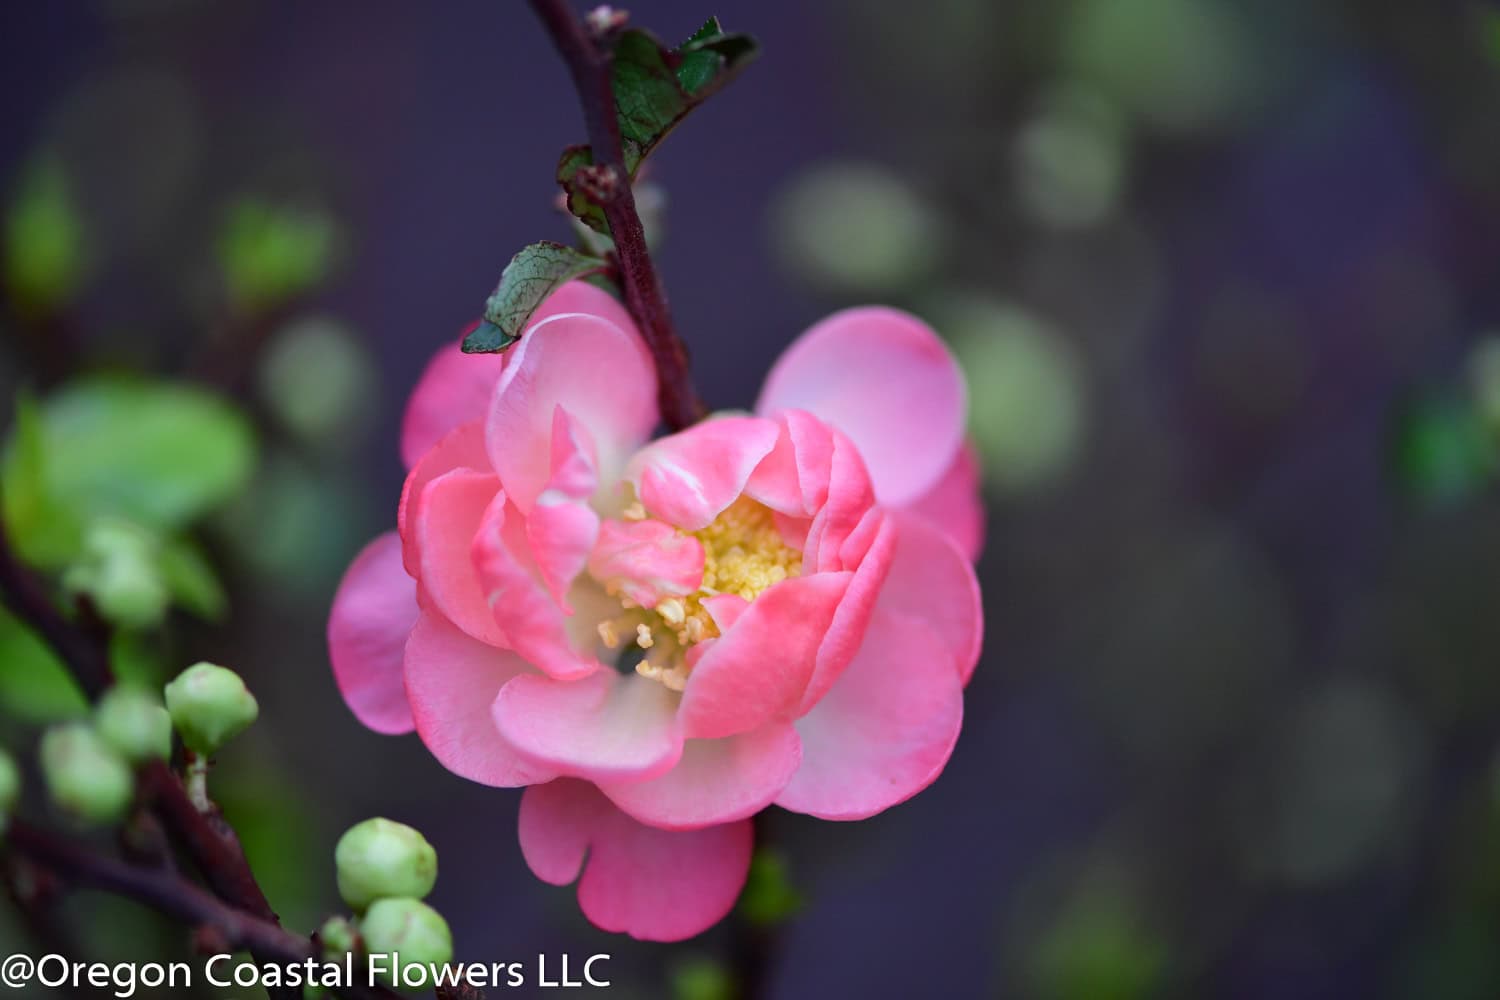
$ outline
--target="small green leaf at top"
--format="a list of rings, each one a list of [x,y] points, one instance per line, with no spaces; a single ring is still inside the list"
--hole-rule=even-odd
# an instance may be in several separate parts
[[[725,32],[716,18],[712,18],[680,46],[671,49],[649,32],[634,28],[619,33],[614,42],[611,81],[622,142],[623,164],[629,180],[634,182],[641,164],[662,139],[701,103],[724,86],[758,54],[758,43],[749,35]],[[594,231],[609,234],[598,193],[589,190],[587,169],[595,163],[589,146],[576,146],[564,151],[556,177],[565,191],[569,210]]]
[[[785,858],[778,852],[763,848],[756,851],[752,859],[746,883],[739,902],[740,912],[749,923],[759,926],[775,926],[796,915],[805,905],[804,895],[793,884]]]
[[[528,245],[514,256],[503,272],[497,287],[487,301],[481,323],[464,338],[461,346],[464,353],[493,353],[502,351],[517,341],[534,311],[557,288],[571,280],[602,271],[608,267],[607,262],[554,242],[542,241]]]

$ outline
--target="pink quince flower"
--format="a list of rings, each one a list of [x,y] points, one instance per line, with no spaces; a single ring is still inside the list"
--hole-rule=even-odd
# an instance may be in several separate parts
[[[753,414],[724,414],[655,441],[657,376],[631,318],[611,296],[585,283],[570,283],[545,302],[520,341],[503,356],[463,356],[454,344],[440,351],[419,382],[406,411],[401,450],[410,470],[399,506],[398,531],[377,537],[350,566],[332,607],[327,636],[338,686],[358,719],[379,733],[415,732],[451,772],[494,787],[526,786],[519,817],[520,848],[535,875],[554,885],[578,881],[580,908],[598,927],[662,942],[694,936],[727,915],[745,881],[752,849],[751,816],[770,805],[833,820],[863,819],[905,800],[931,783],[946,764],[961,728],[963,688],[978,658],[983,623],[972,563],[983,532],[974,460],[963,440],[966,400],[961,374],[935,334],[914,317],[882,307],[845,310],[812,327],[774,365]]]

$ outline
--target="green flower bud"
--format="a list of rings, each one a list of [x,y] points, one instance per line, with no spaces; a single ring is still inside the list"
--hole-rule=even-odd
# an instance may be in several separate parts
[[[453,953],[451,932],[444,918],[429,906],[416,899],[404,898],[386,898],[373,903],[358,925],[368,954],[373,955],[399,953],[401,965],[443,966],[451,961]],[[387,962],[386,985],[397,986],[396,982]]]
[[[349,919],[342,916],[334,916],[325,921],[317,933],[326,958],[333,960],[356,950],[358,942],[358,932]]]
[[[173,723],[188,749],[202,756],[212,755],[230,739],[249,726],[258,717],[258,703],[237,674],[226,668],[201,661],[187,669],[165,687],[165,701]]]
[[[70,723],[47,730],[41,742],[40,753],[41,769],[53,802],[62,810],[87,823],[107,824],[120,818],[132,801],[134,792],[132,771],[126,761],[86,723]]]
[[[158,541],[147,532],[129,522],[107,518],[91,523],[86,534],[83,554],[79,562],[70,567],[64,577],[64,585],[70,592],[88,595],[105,619],[124,628],[147,628],[161,623],[171,597],[158,567]]]
[[[171,753],[172,720],[160,700],[145,691],[116,687],[106,693],[95,708],[95,727],[100,737],[128,761],[138,764],[153,759],[166,759]]]
[[[432,889],[437,876],[437,858],[435,850],[420,832],[409,826],[382,818],[372,818],[355,825],[340,838],[335,851],[337,878],[340,894],[351,908],[361,911],[378,899],[393,897],[424,898]]]
[[[19,800],[21,788],[21,775],[19,769],[12,756],[0,748],[0,834],[4,831],[9,815]]]

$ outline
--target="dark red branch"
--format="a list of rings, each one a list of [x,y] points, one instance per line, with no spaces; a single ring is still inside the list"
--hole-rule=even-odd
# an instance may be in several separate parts
[[[673,326],[663,290],[648,249],[625,166],[611,80],[611,51],[601,44],[565,0],[530,0],[531,6],[545,26],[571,74],[581,104],[594,163],[599,169],[614,172],[613,196],[601,202],[614,244],[627,306],[635,318],[656,364],[659,382],[659,403],[663,421],[674,431],[699,421],[707,412],[690,379],[686,349]]]
[[[272,921],[255,917],[231,906],[169,870],[135,866],[97,854],[84,845],[51,831],[43,831],[19,820],[12,820],[5,834],[5,852],[51,873],[64,885],[96,889],[130,898],[196,929],[200,938],[228,951],[249,950],[260,963],[297,964],[320,957],[310,939],[291,933]],[[387,989],[366,984],[351,984],[339,992],[347,997],[392,1000],[400,995]]]

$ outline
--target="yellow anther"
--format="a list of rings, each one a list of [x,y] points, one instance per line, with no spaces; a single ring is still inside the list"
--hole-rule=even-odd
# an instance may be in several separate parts
[[[683,602],[676,598],[668,598],[656,604],[656,610],[667,624],[680,625],[685,621],[685,607]]]
[[[598,633],[605,646],[610,649],[619,649],[620,640],[614,620],[608,620],[600,623],[597,627]]]
[[[642,503],[637,500],[628,505],[622,512],[622,519],[630,521],[641,521],[646,519],[647,513]]]
[[[636,626],[636,644],[643,649],[650,649],[654,644],[654,640],[652,632],[649,626],[645,624],[640,624]]]

